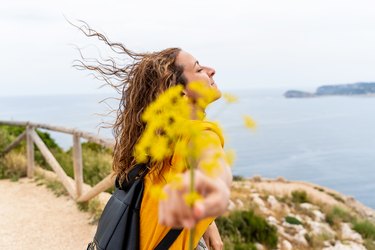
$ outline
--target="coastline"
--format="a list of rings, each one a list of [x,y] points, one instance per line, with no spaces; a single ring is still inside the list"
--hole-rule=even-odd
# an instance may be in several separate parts
[[[375,210],[366,206],[352,197],[322,186],[303,181],[289,181],[281,177],[274,179],[263,178],[257,175],[251,178],[241,178],[233,182],[229,211],[225,216],[229,216],[234,211],[253,211],[258,216],[277,229],[278,244],[276,249],[285,250],[297,249],[302,250],[312,249],[335,250],[375,249]],[[268,249],[263,244],[256,243],[256,249]]]
[[[292,191],[297,190],[303,190],[310,194],[312,201],[318,203],[322,202],[332,206],[338,205],[342,205],[346,206],[351,209],[355,210],[360,215],[365,217],[370,218],[375,222],[375,209],[367,206],[354,198],[354,197],[346,195],[335,190],[324,186],[321,186],[317,184],[304,181],[289,181],[282,177],[279,177],[274,179],[270,178],[266,178],[258,176],[255,176],[251,178],[244,178],[244,181],[234,181],[234,187],[237,188],[244,185],[244,182],[248,182],[248,185],[245,184],[248,188],[252,187],[268,193],[280,196],[290,195]]]

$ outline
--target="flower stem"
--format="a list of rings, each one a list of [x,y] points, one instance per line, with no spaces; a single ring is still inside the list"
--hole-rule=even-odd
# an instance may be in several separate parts
[[[189,246],[189,250],[194,250],[194,241],[195,227],[194,227],[190,229]],[[194,167],[190,167],[190,193],[193,193],[194,191]],[[193,207],[195,205],[192,205],[192,209]]]

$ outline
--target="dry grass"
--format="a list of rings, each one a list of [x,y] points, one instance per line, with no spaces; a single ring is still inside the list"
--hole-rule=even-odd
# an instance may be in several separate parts
[[[14,181],[16,181],[20,178],[26,176],[27,162],[25,155],[18,152],[10,152],[0,159],[0,179],[4,178],[8,178]]]

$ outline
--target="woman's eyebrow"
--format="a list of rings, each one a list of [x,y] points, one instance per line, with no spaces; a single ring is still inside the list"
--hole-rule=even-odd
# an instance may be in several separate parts
[[[193,66],[194,67],[196,66],[194,65],[199,65],[199,61],[196,61]]]

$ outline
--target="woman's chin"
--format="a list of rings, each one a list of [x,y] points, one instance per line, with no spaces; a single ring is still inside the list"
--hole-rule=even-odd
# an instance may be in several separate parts
[[[220,90],[216,87],[215,90],[216,94],[215,92],[215,96],[214,101],[215,101],[221,98],[222,96],[222,94]]]

